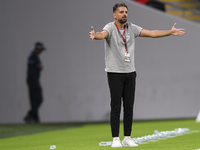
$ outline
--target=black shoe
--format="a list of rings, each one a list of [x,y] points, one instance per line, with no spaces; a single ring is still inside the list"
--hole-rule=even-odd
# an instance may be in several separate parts
[[[34,123],[35,122],[33,117],[29,115],[27,115],[24,119],[24,121],[28,124]]]
[[[26,123],[30,123],[31,121],[31,117],[30,116],[26,116],[24,119],[24,120]]]
[[[35,118],[31,116],[26,116],[24,119],[24,121],[28,124],[40,123],[40,120],[37,118]]]

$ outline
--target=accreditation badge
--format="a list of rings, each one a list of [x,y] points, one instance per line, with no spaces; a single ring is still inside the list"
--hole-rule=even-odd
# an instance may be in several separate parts
[[[125,55],[125,62],[130,62],[130,53],[126,52]]]

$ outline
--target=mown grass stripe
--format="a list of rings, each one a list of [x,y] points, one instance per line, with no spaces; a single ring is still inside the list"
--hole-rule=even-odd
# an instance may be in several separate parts
[[[73,128],[82,126],[85,124],[78,123],[74,124],[70,123],[48,123],[44,124],[16,124],[0,125],[0,139],[3,138],[7,138],[16,136],[25,135],[33,134],[38,133],[50,131],[57,130]]]

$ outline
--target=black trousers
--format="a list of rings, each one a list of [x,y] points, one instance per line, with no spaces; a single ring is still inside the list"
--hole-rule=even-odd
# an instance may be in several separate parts
[[[120,116],[121,108],[121,103],[123,100],[123,110],[124,114],[123,118],[124,128],[124,136],[129,136],[131,135],[133,116],[133,109],[135,93],[136,76],[136,72],[131,72],[133,73],[107,73],[109,88],[110,88],[111,104],[110,124],[111,124],[112,137],[119,137]]]
[[[28,115],[37,121],[39,121],[39,119],[38,110],[43,100],[42,93],[42,89],[40,85],[39,78],[34,76],[31,76],[27,78],[27,82],[29,94],[30,104],[31,108],[29,112],[28,111]]]

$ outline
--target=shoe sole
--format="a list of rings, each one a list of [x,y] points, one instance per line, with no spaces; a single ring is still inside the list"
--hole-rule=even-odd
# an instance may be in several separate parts
[[[118,148],[123,146],[113,147],[111,145],[111,148]]]
[[[123,147],[138,147],[138,145],[132,146],[127,145],[123,145]]]
[[[131,146],[124,144],[123,143],[123,147],[137,147],[138,145]]]
[[[113,148],[124,147],[122,145],[120,146],[110,146]]]

